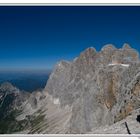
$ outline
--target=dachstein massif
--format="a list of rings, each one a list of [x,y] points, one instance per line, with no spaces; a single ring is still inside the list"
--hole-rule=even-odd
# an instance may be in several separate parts
[[[103,46],[100,52],[97,52],[95,48],[88,48],[84,51],[76,58],[72,62],[62,61],[57,64],[51,74],[45,88],[41,91],[35,91],[32,93],[28,93],[24,91],[20,91],[18,88],[13,86],[9,83],[3,83],[0,87],[0,134],[140,134],[140,64],[139,55],[137,51],[129,46],[128,44],[124,44],[122,48],[118,49],[114,46],[110,44]]]

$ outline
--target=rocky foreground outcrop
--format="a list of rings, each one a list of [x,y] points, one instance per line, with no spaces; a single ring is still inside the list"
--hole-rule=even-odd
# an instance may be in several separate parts
[[[16,91],[17,98],[14,101],[18,100],[19,105],[14,105],[15,109],[19,112],[15,114],[16,128],[18,127],[20,129],[13,131],[3,131],[6,133],[24,133],[32,134],[36,133],[43,134],[114,134],[128,133],[128,132],[124,123],[128,124],[128,127],[131,126],[132,134],[136,134],[140,133],[140,123],[136,119],[139,114],[140,116],[140,64],[139,55],[137,51],[129,46],[128,44],[124,44],[122,48],[118,49],[114,46],[109,44],[102,48],[100,52],[98,52],[93,48],[89,48],[82,52],[79,57],[75,58],[72,62],[64,61],[59,62],[55,67],[51,75],[50,76],[46,86],[43,91],[36,91],[30,94],[26,94],[26,97],[21,94],[23,93],[17,94],[17,90],[12,90],[13,94]],[[0,100],[2,101],[3,94],[0,93]],[[121,130],[125,127],[125,131]]]

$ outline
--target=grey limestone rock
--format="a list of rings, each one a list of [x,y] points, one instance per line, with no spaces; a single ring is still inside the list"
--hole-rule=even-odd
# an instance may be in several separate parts
[[[130,115],[132,111],[140,107],[140,91],[139,93],[140,85],[140,78],[139,73],[140,67],[139,54],[135,49],[131,48],[129,44],[124,44],[122,48],[118,49],[112,44],[108,44],[103,47],[99,53],[93,48],[89,48],[82,52],[79,57],[75,59],[71,62],[63,62],[58,63],[51,75],[46,85],[45,89],[51,96],[59,98],[62,107],[67,105],[72,107],[72,115],[70,120],[70,124],[69,133],[86,133],[96,128],[106,125],[111,125],[125,118]]]

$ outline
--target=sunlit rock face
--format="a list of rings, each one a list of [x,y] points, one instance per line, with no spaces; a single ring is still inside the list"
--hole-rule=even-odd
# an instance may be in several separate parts
[[[108,44],[103,47],[99,53],[92,47],[87,49],[81,53],[79,57],[70,62],[63,61],[57,64],[48,81],[45,89],[49,94],[56,98],[58,98],[62,107],[67,105],[72,107],[72,113],[70,121],[69,133],[86,133],[92,130],[101,126],[107,125],[111,125],[123,119],[127,116],[131,114],[132,111],[140,107],[140,101],[139,99],[140,95],[139,91],[140,87],[140,67],[139,54],[135,49],[131,48],[129,44],[124,44],[122,48],[118,49],[112,44]]]

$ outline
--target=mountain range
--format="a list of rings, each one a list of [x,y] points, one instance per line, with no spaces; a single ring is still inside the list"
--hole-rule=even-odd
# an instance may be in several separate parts
[[[50,75],[48,80],[44,89],[32,92],[33,93],[22,91],[15,87],[10,83],[3,83],[0,87],[0,133],[3,134],[139,134],[140,132],[140,66],[139,53],[135,49],[131,48],[129,44],[125,43],[122,48],[118,49],[113,44],[106,44],[98,53],[95,48],[88,48],[84,51],[80,53],[80,55],[71,62],[63,60],[58,62]]]

